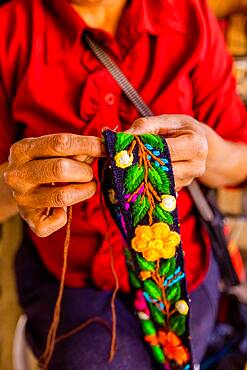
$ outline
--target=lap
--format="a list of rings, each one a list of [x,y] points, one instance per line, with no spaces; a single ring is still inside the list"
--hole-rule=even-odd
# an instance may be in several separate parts
[[[117,351],[113,362],[109,365],[107,358],[109,352],[111,337],[106,329],[101,325],[97,323],[92,324],[77,334],[59,343],[56,347],[51,362],[50,369],[57,370],[118,370],[130,370],[134,369],[143,370],[151,370],[155,368],[150,354],[145,345],[137,317],[133,313],[128,303],[129,297],[125,295],[119,295],[116,301],[117,321]],[[23,247],[18,254],[16,262],[17,283],[19,292],[20,301],[28,317],[27,332],[28,341],[36,356],[39,357],[44,349],[47,334],[52,318],[53,310],[58,291],[58,282],[42,265],[34,249]],[[58,334],[63,334],[90,318],[98,316],[111,323],[111,315],[110,306],[111,292],[105,292],[90,288],[75,288],[65,287],[62,305],[61,318]],[[196,361],[200,361],[206,349],[207,339],[211,333],[214,323],[217,306],[217,269],[213,263],[205,281],[200,288],[191,294],[192,304],[191,333],[194,357]]]

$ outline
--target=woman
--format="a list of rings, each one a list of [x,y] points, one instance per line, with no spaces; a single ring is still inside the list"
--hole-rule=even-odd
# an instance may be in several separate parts
[[[80,0],[76,1],[58,0],[13,0],[0,9],[1,28],[0,73],[0,119],[1,201],[0,216],[1,222],[18,212],[27,223],[24,240],[16,259],[17,279],[20,301],[28,317],[27,337],[37,358],[43,351],[57,293],[61,273],[63,245],[68,206],[74,205],[70,252],[59,334],[63,333],[91,317],[97,315],[110,320],[109,301],[114,284],[107,243],[104,239],[106,228],[100,205],[97,183],[93,172],[94,162],[105,154],[100,138],[103,126],[122,131],[127,130],[132,133],[153,133],[166,136],[170,149],[175,178],[188,285],[192,301],[191,333],[195,361],[199,363],[204,355],[209,337],[213,329],[218,303],[218,268],[211,254],[207,235],[201,231],[195,216],[193,203],[185,187],[195,178],[211,187],[233,186],[246,181],[247,129],[246,110],[235,93],[235,83],[231,75],[231,59],[227,54],[215,20],[209,11],[205,1],[181,1],[177,4],[167,0]],[[56,346],[49,369],[132,369],[147,370],[155,368],[143,344],[137,320],[128,308],[128,296],[129,288],[123,254],[123,244],[112,222],[110,235],[121,290],[117,302],[118,328],[118,344],[116,356],[110,365],[105,359],[110,339],[102,327],[95,324]],[[117,84],[89,50],[83,38],[85,32],[89,33],[112,57],[131,81],[156,116],[148,118],[138,118],[138,112],[124,96]]]

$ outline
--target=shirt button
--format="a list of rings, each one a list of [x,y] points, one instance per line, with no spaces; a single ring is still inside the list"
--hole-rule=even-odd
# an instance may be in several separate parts
[[[105,101],[107,105],[111,106],[115,104],[116,100],[115,95],[112,93],[107,93],[105,96]]]

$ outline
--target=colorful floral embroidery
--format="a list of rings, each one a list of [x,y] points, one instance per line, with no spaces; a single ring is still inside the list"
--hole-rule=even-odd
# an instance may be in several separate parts
[[[125,252],[131,285],[134,290],[134,306],[141,324],[145,341],[149,343],[155,360],[164,366],[164,369],[180,370],[192,368],[192,362],[189,337],[188,320],[189,307],[183,268],[183,253],[180,242],[179,226],[176,208],[176,197],[169,151],[165,141],[161,137],[149,134],[139,136],[122,133],[117,133],[107,130],[104,134],[105,143],[109,153],[110,161],[106,178],[113,179],[110,190],[106,180],[103,189],[108,206],[129,245]]]
[[[161,258],[167,259],[172,258],[175,254],[176,250],[176,246],[180,243],[180,237],[178,233],[174,231],[171,231],[168,225],[164,223],[156,223],[151,226],[138,226],[135,230],[135,236],[132,240],[131,244],[133,249],[138,252],[142,253],[144,258],[148,261],[156,261]]]

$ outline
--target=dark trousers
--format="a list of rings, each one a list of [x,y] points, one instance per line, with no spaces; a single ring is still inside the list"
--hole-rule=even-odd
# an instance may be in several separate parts
[[[130,309],[129,296],[120,294],[116,300],[117,318],[117,353],[111,365],[107,361],[111,338],[110,334],[102,325],[94,323],[75,335],[57,344],[49,369],[55,370],[155,370],[154,364],[144,342],[137,318]],[[28,341],[35,355],[39,357],[44,349],[47,334],[52,318],[53,311],[58,291],[59,283],[43,266],[33,246],[25,243],[18,252],[16,260],[16,268],[17,284],[20,302],[28,317],[27,332]],[[213,329],[218,308],[219,294],[218,289],[219,273],[218,268],[213,258],[205,280],[201,286],[191,294],[192,306],[191,325],[192,347],[195,362],[199,363],[205,353],[209,337]],[[105,292],[90,288],[74,288],[66,287],[64,293],[61,316],[58,335],[66,332],[79,325],[86,320],[94,316],[99,316],[111,323],[110,302],[112,292]]]

